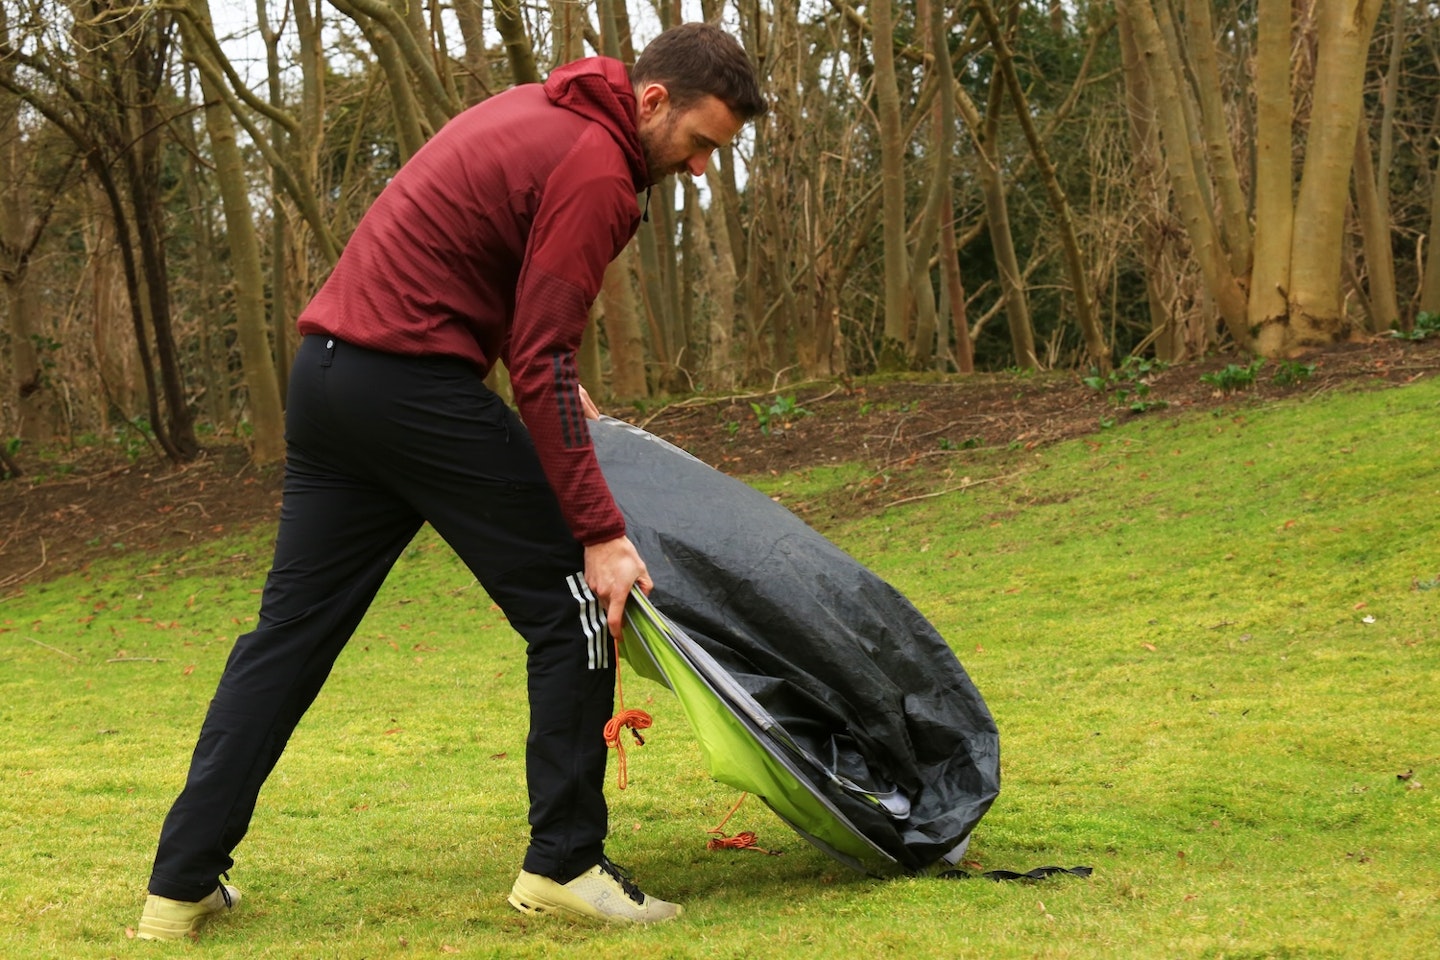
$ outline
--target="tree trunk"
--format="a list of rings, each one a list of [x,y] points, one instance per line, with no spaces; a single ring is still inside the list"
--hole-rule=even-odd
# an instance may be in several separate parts
[[[130,204],[139,259],[141,291],[153,335],[161,387],[165,402],[165,428],[169,442],[167,450],[173,458],[189,462],[199,450],[193,414],[187,403],[172,322],[165,240],[163,199],[160,192],[161,140],[165,120],[160,107],[163,71],[170,47],[169,15],[136,12],[122,59],[118,38],[113,39],[106,52],[115,66],[110,75],[112,101],[122,109],[128,137],[111,145],[120,158],[123,181]]]
[[[412,91],[416,95],[409,103],[418,104],[428,124],[427,137],[460,111],[459,97],[437,69],[428,42],[422,39],[424,35],[423,24],[407,19],[419,13],[419,6],[409,0],[330,0],[337,8],[365,27],[370,26],[367,36],[374,45],[377,34],[382,34],[392,42],[388,46],[396,60],[386,70],[394,78],[405,77],[407,95]]]
[[[185,193],[191,209],[191,228],[194,238],[192,266],[196,294],[192,308],[197,316],[198,348],[194,351],[196,371],[204,383],[203,406],[210,423],[218,429],[236,425],[230,401],[230,379],[227,348],[221,328],[227,315],[217,289],[221,284],[220,231],[216,228],[206,150],[202,149],[203,136],[197,125],[203,126],[204,118],[189,114],[171,128],[183,132],[186,161],[184,168]],[[204,94],[192,91],[196,70],[185,72],[185,102],[203,101]]]
[[[1405,21],[1406,7],[1405,0],[1392,0],[1390,24],[1390,54],[1381,94],[1381,110],[1377,168],[1375,176],[1379,206],[1389,217],[1390,209],[1390,185],[1394,148],[1394,130],[1400,81],[1403,69],[1403,57],[1405,42]]]
[[[1197,172],[1197,163],[1191,148],[1190,128],[1186,118],[1183,94],[1176,81],[1176,69],[1172,63],[1150,0],[1116,0],[1121,15],[1130,18],[1140,56],[1146,67],[1155,96],[1157,117],[1161,129],[1174,195],[1183,216],[1192,247],[1192,254],[1205,278],[1207,290],[1216,303],[1227,329],[1238,345],[1247,349],[1252,341],[1246,318],[1246,297],[1223,251],[1219,234]]]
[[[378,26],[360,6],[348,0],[329,0],[335,7],[354,21],[365,36],[387,81],[386,88],[390,95],[392,111],[396,127],[396,135],[402,164],[418,151],[433,131],[422,125],[419,107],[413,92],[413,85],[400,55],[393,35]],[[372,0],[368,7],[385,7],[383,0]]]
[[[138,371],[140,362],[132,328],[125,324],[124,319],[129,308],[118,253],[112,214],[106,207],[103,193],[92,183],[88,189],[90,216],[85,234],[87,259],[90,271],[90,311],[92,319],[91,334],[95,352],[97,377],[101,387],[100,420],[102,429],[108,429],[112,411],[127,420],[135,416],[144,400],[143,382]]]
[[[1091,362],[1105,372],[1110,366],[1109,352],[1095,309],[1088,275],[1069,203],[1060,185],[1055,168],[1031,118],[1031,111],[1014,66],[1013,57],[990,0],[975,0],[974,6],[979,12],[989,34],[996,61],[995,68],[1003,76],[1011,101],[1036,163],[1050,206],[1059,224],[1060,242],[1075,301],[1077,321]]]
[[[974,372],[974,348],[970,337],[964,285],[959,262],[954,223],[947,221],[942,226],[940,237],[940,253],[945,292],[948,302],[948,314],[955,341],[954,358],[958,371],[967,374]],[[955,209],[953,185],[947,181],[945,186],[944,209],[951,212]]]
[[[174,443],[161,412],[160,401],[161,391],[157,385],[154,362],[147,343],[150,318],[142,272],[137,262],[132,230],[118,185],[111,174],[110,165],[103,160],[97,147],[88,158],[91,170],[103,188],[111,210],[116,230],[116,246],[120,252],[127,300],[130,310],[138,356],[143,377],[150,424],[157,442],[172,461],[179,462],[188,458],[181,448]]]
[[[752,235],[757,238],[757,249],[764,251],[757,264],[770,264],[767,275],[771,278],[776,307],[767,311],[758,328],[762,335],[759,339],[771,348],[763,366],[775,374],[794,365],[797,359],[796,329],[802,329],[807,319],[801,315],[805,307],[797,295],[795,273],[788,268],[784,228],[781,223],[779,204],[768,203],[758,212],[759,216],[752,223]],[[803,181],[792,186],[798,194],[794,198],[799,218],[804,219],[806,206],[805,186]]]
[[[198,448],[179,377],[164,287],[166,273],[156,225],[158,190],[156,160],[160,121],[156,95],[168,49],[168,14],[161,12],[138,19],[126,11],[108,18],[91,9],[74,27],[75,41],[83,56],[80,73],[69,76],[69,63],[21,53],[0,37],[5,59],[21,62],[48,81],[50,90],[42,92],[0,72],[0,86],[19,96],[74,143],[105,194],[113,216],[149,405],[150,425],[166,456],[177,462],[191,458]],[[154,329],[163,389],[157,383],[147,346],[149,329]],[[160,399],[163,393],[169,409],[162,414]],[[161,290],[152,291],[158,277]]]
[[[610,394],[617,399],[630,400],[648,397],[649,392],[645,366],[645,355],[638,308],[631,283],[631,263],[634,257],[633,242],[607,268],[603,280],[601,294],[610,360]]]
[[[1216,195],[1219,202],[1221,235],[1228,254],[1232,273],[1237,277],[1247,275],[1250,269],[1251,247],[1246,201],[1242,191],[1226,120],[1216,53],[1216,39],[1210,10],[1214,0],[1185,0],[1190,41],[1188,47],[1194,69],[1201,128],[1210,171],[1217,183]]]
[[[680,338],[676,359],[677,365],[687,376],[689,389],[694,391],[695,375],[701,368],[704,353],[700,339],[704,334],[703,328],[697,338],[696,323],[702,312],[702,307],[699,292],[705,280],[703,273],[710,269],[711,259],[707,253],[703,261],[697,248],[693,227],[699,205],[698,191],[692,178],[681,179],[681,209],[678,216],[680,237],[677,250],[676,279],[674,286],[678,291],[678,308],[681,321],[679,331]]]
[[[299,131],[298,146],[304,153],[300,165],[305,174],[304,182],[317,183],[318,159],[324,139],[325,85],[326,63],[323,50],[323,0],[296,0],[293,6],[298,40],[301,74],[301,106],[298,122]]]
[[[706,172],[706,181],[712,195],[712,210],[717,210],[726,220],[724,235],[729,238],[731,259],[739,276],[748,272],[748,246],[746,232],[740,216],[740,201],[736,169],[736,155],[733,147],[725,146],[716,151]],[[717,236],[721,235],[717,228]]]
[[[275,375],[278,385],[280,406],[284,405],[289,380],[292,352],[289,295],[290,278],[288,269],[289,259],[290,233],[287,214],[277,172],[270,168],[271,241],[270,246],[270,328]],[[269,25],[266,8],[267,0],[256,0],[259,30],[266,49],[268,100],[278,114],[285,108],[279,56],[280,36]],[[272,116],[270,126],[271,141],[277,153],[293,163],[297,158],[291,139],[283,124]],[[297,0],[296,7],[304,7],[307,0]],[[231,131],[233,139],[233,121],[228,121]]]
[[[909,305],[909,268],[905,234],[906,219],[904,173],[903,168],[905,144],[902,138],[901,111],[894,55],[894,0],[879,0],[872,4],[871,17],[876,111],[878,115],[881,167],[884,306],[883,337],[879,353],[880,369],[897,370],[906,367],[911,328]]]
[[[1376,175],[1371,159],[1369,138],[1362,124],[1357,130],[1355,145],[1353,176],[1357,211],[1362,237],[1367,277],[1367,292],[1369,331],[1376,334],[1399,326],[1400,317],[1396,285],[1389,212],[1382,204],[1376,182]]]
[[[52,380],[48,368],[53,367],[54,340],[42,329],[40,296],[29,275],[30,259],[41,230],[31,212],[30,193],[24,172],[28,165],[23,156],[25,146],[19,121],[20,98],[7,94],[0,96],[0,187],[4,187],[0,203],[0,276],[5,291],[13,381],[8,392],[18,420],[15,434],[27,443],[44,444],[54,436],[57,426]],[[13,76],[13,65],[0,62],[0,68]],[[0,38],[5,34],[4,14],[0,12]]]
[[[707,183],[710,187],[711,203],[708,213],[695,207],[697,245],[706,259],[713,257],[713,267],[705,272],[709,280],[710,304],[707,331],[707,348],[704,375],[712,389],[728,389],[737,382],[737,371],[733,343],[736,317],[739,311],[740,283],[734,257],[721,179],[713,165],[706,171]],[[701,239],[707,226],[710,239],[708,243]]]
[[[464,77],[461,87],[461,95],[466,105],[472,105],[491,95],[495,89],[495,83],[490,70],[485,43],[484,11],[485,5],[483,0],[457,0],[454,6],[456,19],[465,45],[465,52],[462,62]],[[569,21],[576,16],[575,3],[567,2],[561,4],[555,15],[557,23],[564,22],[568,25]],[[567,53],[562,55],[561,62],[571,58]]]
[[[501,36],[510,62],[512,75],[516,84],[539,83],[541,79],[518,0],[492,0],[496,26]]]
[[[1440,162],[1431,177],[1431,184],[1429,226],[1424,254],[1424,263],[1418,307],[1420,311],[1434,315],[1440,315]]]
[[[1175,280],[1178,269],[1172,247],[1162,226],[1169,216],[1169,194],[1165,181],[1151,85],[1137,48],[1130,18],[1121,16],[1119,23],[1130,143],[1135,173],[1135,189],[1144,262],[1147,300],[1157,359],[1167,362],[1178,362],[1186,356],[1185,338],[1175,316],[1178,293]]]
[[[1356,137],[1360,125],[1367,50],[1381,0],[1331,0],[1318,8],[1319,36],[1312,107],[1303,168],[1297,199],[1291,258],[1288,323],[1282,331],[1267,330],[1262,337],[1268,355],[1332,343],[1348,338],[1353,328],[1344,311],[1340,270],[1345,218]]]
[[[664,200],[655,203],[653,198],[644,202],[651,203],[650,224],[643,224],[636,238],[638,281],[647,328],[650,332],[650,357],[656,366],[658,391],[666,393],[682,391],[683,383],[675,367],[672,348],[672,333],[673,315],[670,311],[657,235],[662,230],[668,232],[670,218],[663,213]],[[656,186],[652,191],[662,195],[667,192]]]
[[[258,464],[276,463],[285,458],[283,411],[275,361],[269,341],[260,250],[252,215],[245,168],[236,140],[232,119],[219,91],[213,88],[204,71],[200,77],[206,101],[204,114],[211,145],[216,178],[226,219],[226,232],[235,287],[236,327],[253,428],[251,457]],[[196,20],[208,27],[211,21],[208,0],[191,0]],[[187,54],[196,59],[207,55],[193,31],[186,31]],[[283,260],[283,250],[275,250],[272,255]]]
[[[624,6],[624,0],[597,0],[597,15],[599,23],[601,44],[600,54],[633,64],[633,52],[628,26],[628,21]],[[626,58],[627,51],[630,56]]]
[[[444,97],[437,101],[437,129],[462,110],[464,105],[455,82],[453,63],[446,47],[440,0],[391,0],[401,12],[423,58],[438,80],[438,91]]]
[[[1024,283],[1011,230],[997,144],[999,107],[1004,82],[998,70],[992,73],[986,117],[982,119],[963,86],[957,85],[955,91],[957,108],[972,132],[976,148],[976,164],[996,268],[1009,330],[1015,364],[1021,369],[1036,370],[1040,367]]]
[[[934,283],[930,277],[932,255],[938,243],[943,221],[945,230],[949,230],[950,211],[942,207],[950,182],[950,168],[955,122],[953,97],[938,96],[931,108],[930,148],[933,158],[927,179],[929,186],[916,231],[917,240],[911,255],[910,284],[916,319],[915,334],[909,345],[909,362],[915,369],[927,369],[932,366],[937,348],[936,337],[939,324]],[[953,88],[949,50],[944,37],[944,17],[939,0],[917,0],[917,20],[924,25],[926,40],[932,59],[933,79],[938,88],[947,91]],[[942,354],[948,351],[948,344],[943,343],[938,346]]]
[[[1183,156],[1191,166],[1197,187],[1207,208],[1213,211],[1216,207],[1206,157],[1205,142],[1192,82],[1191,57],[1176,26],[1170,1],[1145,0],[1158,26],[1160,39],[1178,96],[1180,114],[1183,118],[1188,148]],[[1182,155],[1176,152],[1177,159]]]
[[[551,22],[552,46],[554,53],[553,67],[569,63],[583,56],[583,44],[586,15],[580,4],[573,2],[563,2],[552,6]]]
[[[174,9],[187,18],[209,54],[196,65],[209,75],[213,90],[220,91],[234,118],[271,167],[272,175],[312,231],[326,266],[332,266],[339,256],[341,245],[320,205],[328,191],[318,185],[319,156],[324,142],[324,109],[323,99],[325,64],[320,47],[321,21],[303,2],[294,6],[299,41],[302,82],[301,114],[298,120],[245,88],[229,64],[225,52],[208,26],[196,23],[187,4]],[[253,111],[284,127],[288,137],[302,145],[303,153],[293,151],[294,156],[283,156],[251,117]],[[399,138],[402,155],[407,147],[405,129],[400,127]],[[414,150],[423,142],[423,134],[416,128]],[[343,183],[337,191],[342,198],[347,194]],[[379,42],[384,46],[384,34],[379,34]]]
[[[590,310],[577,358],[577,364],[580,381],[594,397],[605,397],[603,365],[599,333],[597,323],[600,307],[598,301]]]
[[[1255,228],[1253,261],[1247,313],[1249,327],[1256,330],[1278,330],[1286,318],[1290,277],[1290,261],[1294,224],[1294,198],[1292,152],[1291,49],[1291,0],[1258,0],[1258,37],[1255,60],[1256,122]]]

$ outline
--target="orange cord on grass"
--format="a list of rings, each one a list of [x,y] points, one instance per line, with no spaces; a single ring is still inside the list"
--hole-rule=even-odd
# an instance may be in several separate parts
[[[773,856],[778,856],[781,852],[764,849],[758,846],[758,836],[753,832],[746,831],[729,837],[723,836],[710,839],[706,845],[708,850],[735,849],[747,849]]]
[[[620,708],[604,727],[604,738],[607,746],[615,749],[617,753],[617,783],[619,789],[624,790],[628,784],[628,774],[625,750],[621,737],[621,728],[629,727],[637,745],[643,746],[645,742],[639,731],[648,728],[652,725],[652,718],[646,711],[635,709],[625,709],[621,676],[619,639],[612,637],[615,655],[617,698]]]
[[[742,793],[740,797],[717,826],[706,831],[707,833],[717,835],[706,842],[707,850],[735,849],[740,850],[752,850],[771,856],[781,856],[783,851],[769,850],[758,846],[758,836],[755,832],[745,831],[729,837],[723,833],[723,828],[747,797],[749,793]]]
[[[625,750],[621,734],[622,728],[629,727],[638,746],[643,746],[645,742],[639,731],[650,728],[653,721],[651,715],[640,709],[626,709],[624,705],[619,639],[612,637],[615,656],[617,699],[619,708],[605,726],[604,737],[606,744],[617,751],[617,785],[622,791],[628,786],[628,772]],[[735,849],[748,849],[771,856],[780,856],[784,851],[773,851],[758,846],[758,835],[748,830],[730,837],[723,833],[723,828],[749,794],[743,793],[717,826],[705,832],[716,835],[706,842],[708,850]]]

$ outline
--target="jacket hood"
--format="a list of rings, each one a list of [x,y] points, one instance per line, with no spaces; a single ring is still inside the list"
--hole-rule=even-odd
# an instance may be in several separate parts
[[[636,125],[636,100],[627,69],[619,60],[602,57],[592,57],[565,64],[552,71],[544,85],[544,90],[551,101],[605,127],[624,152],[631,171],[637,194],[650,185],[648,170]]]

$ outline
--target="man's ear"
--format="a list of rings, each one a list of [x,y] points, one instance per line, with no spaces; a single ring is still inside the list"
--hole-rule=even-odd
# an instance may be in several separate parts
[[[637,96],[638,104],[638,118],[643,121],[649,119],[662,110],[669,101],[668,89],[662,83],[648,83],[641,88]]]

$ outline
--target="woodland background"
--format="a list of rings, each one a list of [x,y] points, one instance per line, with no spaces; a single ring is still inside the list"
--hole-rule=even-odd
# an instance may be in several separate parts
[[[1132,354],[1170,362],[1226,351],[1276,359],[1389,330],[1429,329],[1440,311],[1440,263],[1429,242],[1440,230],[1440,2],[1392,0],[963,0],[957,4],[786,0],[519,3],[503,0],[256,0],[252,3],[2,0],[0,10],[0,434],[6,455],[117,433],[139,437],[179,463],[194,456],[206,434],[243,436],[258,464],[283,456],[281,417],[297,312],[326,276],[359,218],[395,171],[450,117],[503,88],[542,79],[554,65],[597,52],[627,60],[665,25],[704,17],[732,28],[758,65],[773,108],[698,180],[669,181],[656,189],[649,223],[609,272],[582,355],[582,378],[596,395],[628,401],[897,370],[1071,369],[1104,372]]]

